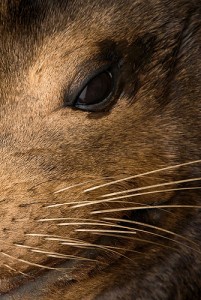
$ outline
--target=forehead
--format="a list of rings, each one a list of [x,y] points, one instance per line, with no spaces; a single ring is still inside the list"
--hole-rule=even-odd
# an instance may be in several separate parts
[[[186,8],[186,1],[179,0],[175,3],[170,1],[160,0],[154,1],[132,0],[125,1],[121,0],[65,0],[37,0],[33,1],[29,0],[1,0],[0,7],[0,19],[1,25],[0,30],[5,48],[6,40],[5,35],[12,35],[12,41],[17,49],[21,43],[23,49],[27,48],[29,44],[33,45],[42,42],[46,37],[54,35],[60,36],[61,38],[68,39],[78,35],[83,35],[82,42],[92,39],[94,40],[99,39],[112,38],[117,40],[128,39],[133,39],[148,32],[154,32],[161,27],[176,18],[178,19],[184,12]],[[78,37],[75,43],[79,43]]]
[[[57,34],[66,37],[65,33],[73,35],[83,32],[86,40],[92,36],[94,38],[104,36],[120,38],[131,35],[130,32],[134,32],[136,36],[147,30],[150,31],[159,25],[159,21],[151,22],[155,9],[155,1],[150,1],[144,5],[144,1],[139,0],[133,1],[111,0],[107,1],[103,0],[89,0],[85,1],[81,0],[71,0],[67,1],[61,0],[38,0],[34,1],[28,0],[2,0],[0,5],[1,31],[6,31],[20,42],[26,38],[26,44],[33,38],[35,42],[40,41],[49,35]],[[172,7],[164,8],[164,0],[157,0],[157,9],[160,10],[160,17],[156,14],[155,19],[161,19],[163,14],[168,14]]]
[[[13,63],[13,69],[15,64],[21,67],[17,62],[22,61],[24,66],[41,48],[49,53],[51,48],[57,48],[57,54],[59,51],[63,55],[68,54],[68,51],[73,51],[84,44],[86,48],[95,42],[107,39],[110,40],[113,34],[112,32],[115,28],[114,23],[118,23],[119,14],[115,14],[114,10],[118,11],[116,1],[83,1],[81,0],[77,1],[47,0],[49,1],[41,0],[32,1],[26,0],[3,0],[0,5],[0,16],[1,22],[0,33],[2,42],[2,56],[4,59],[4,65],[7,60]]]
[[[67,1],[59,0],[56,1],[52,0],[47,1],[43,0],[30,1],[30,0],[4,0],[0,5],[0,13],[2,24],[6,25],[11,31],[12,27],[16,32],[20,30],[24,34],[28,31],[34,33],[44,32],[47,34],[52,32],[53,30],[52,26],[54,26],[54,31],[60,31],[69,26],[78,22],[83,22],[83,20],[88,23],[92,23],[99,17],[99,24],[104,23],[103,20],[105,15],[109,16],[111,11],[120,5],[121,1],[96,1],[92,0],[88,1],[78,0]],[[115,19],[115,14],[113,14],[113,19]]]
[[[58,55],[66,55],[81,47],[86,52],[90,51],[95,53],[97,44],[103,48],[108,47],[113,48],[114,43],[120,43],[124,49],[125,44],[121,41],[131,44],[139,37],[156,30],[156,26],[160,26],[159,20],[163,18],[161,16],[157,22],[152,21],[155,6],[153,1],[149,1],[145,6],[143,1],[133,1],[111,0],[107,1],[103,0],[89,0],[85,1],[81,0],[71,0],[67,1],[61,0],[38,0],[34,1],[26,0],[2,0],[0,6],[1,25],[0,32],[3,43],[2,51],[4,64],[8,61],[10,70],[14,71],[14,67],[22,68],[31,62],[38,52],[42,52],[49,55],[52,49]],[[163,6],[161,1],[158,1],[158,6]],[[161,10],[162,14],[166,14],[165,10]],[[158,18],[157,14],[154,18]]]
[[[114,1],[109,2],[101,1],[86,1],[80,0],[76,1],[50,0],[38,0],[34,1],[26,0],[2,0],[0,4],[0,37],[2,42],[1,55],[1,71],[4,77],[4,73],[10,78],[14,78],[14,74],[24,72],[25,69],[37,63],[37,69],[44,60],[51,62],[51,60],[55,63],[62,63],[61,56],[65,56],[65,62],[67,62],[70,53],[76,53],[75,61],[79,53],[74,50],[82,48],[87,54],[91,51],[96,52],[94,46],[96,42],[107,39],[107,32],[109,31],[111,19],[115,19],[110,16],[112,11],[116,5]],[[71,65],[75,64],[71,55],[70,60]],[[90,53],[85,56],[90,57]],[[53,59],[48,58],[53,56]]]
[[[2,44],[1,67],[0,72],[7,75],[15,80],[18,76],[14,78],[14,74],[23,72],[29,68],[33,73],[40,68],[41,64],[45,68],[44,62],[48,62],[49,73],[55,72],[60,68],[60,77],[62,74],[61,65],[65,62],[66,69],[72,74],[74,71],[69,68],[75,68],[88,60],[93,59],[97,53],[98,56],[105,50],[110,49],[114,50],[114,45],[118,45],[118,49],[126,56],[139,56],[142,48],[135,45],[137,41],[145,36],[158,36],[160,29],[163,35],[163,25],[173,21],[173,16],[172,12],[174,12],[174,18],[177,18],[177,11],[175,3],[163,0],[152,0],[146,3],[142,0],[130,0],[126,1],[120,0],[98,0],[71,0],[67,1],[61,0],[2,0],[0,6],[0,13],[1,23],[0,32]],[[179,3],[184,0],[178,0]],[[128,45],[132,47],[124,47]]]
[[[0,10],[2,22],[1,33],[1,40],[3,41],[2,54],[3,59],[1,63],[4,69],[3,74],[7,74],[11,79],[16,81],[16,77],[20,77],[23,72],[29,69],[35,74],[36,69],[40,71],[40,66],[43,66],[43,71],[48,62],[48,70],[52,69],[54,73],[64,63],[71,74],[74,74],[74,68],[81,68],[81,64],[86,63],[89,59],[98,60],[100,56],[109,50],[114,50],[114,45],[118,44],[123,42],[123,46],[136,39],[139,33],[140,24],[137,16],[142,15],[143,11],[139,1],[129,1],[125,2],[119,1],[72,0],[68,1],[58,0],[38,0],[34,1],[26,0],[3,0],[0,5]],[[145,28],[140,30],[146,32]],[[130,24],[132,18],[132,28]],[[100,60],[105,60],[101,56]],[[17,73],[17,76],[13,75]]]

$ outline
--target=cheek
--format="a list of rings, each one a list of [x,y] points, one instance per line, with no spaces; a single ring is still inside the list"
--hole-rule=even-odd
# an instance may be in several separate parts
[[[165,164],[173,164],[177,157],[177,146],[178,134],[176,130],[177,126],[168,114],[162,118],[156,115],[147,117],[142,116],[143,109],[136,104],[129,107],[125,105],[118,104],[109,114],[102,114],[88,113],[67,108],[52,113],[41,122],[35,140],[31,141],[33,147],[37,147],[44,150],[36,153],[38,162],[45,171],[52,176],[62,177],[83,177],[96,175],[113,176],[124,174],[136,174],[159,168]]]
[[[154,126],[152,121],[145,124],[135,119],[132,115],[116,114],[112,114],[98,119],[92,118],[86,113],[70,110],[62,110],[62,114],[53,114],[49,116],[42,122],[34,122],[28,127],[32,129],[34,139],[30,138],[31,134],[27,136],[27,140],[26,144],[29,149],[39,149],[28,153],[37,159],[38,163],[48,170],[53,166],[62,170],[73,172],[89,170],[91,172],[98,168],[104,170],[113,170],[114,173],[121,173],[125,170],[129,170],[131,173],[135,171],[138,165],[145,159],[155,156],[155,152],[158,152],[159,147],[163,148],[164,140],[162,134],[158,131],[154,130]],[[156,141],[160,141],[156,147]]]

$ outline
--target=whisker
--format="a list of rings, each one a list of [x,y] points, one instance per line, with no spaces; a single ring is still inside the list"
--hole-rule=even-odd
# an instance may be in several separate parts
[[[17,270],[9,265],[7,264],[3,264],[3,266],[4,266],[11,270],[24,276],[27,277],[31,278],[31,276],[18,270]]]
[[[79,239],[69,238],[65,238],[62,236],[56,236],[44,234],[38,234],[30,233],[32,234],[27,234],[28,236],[43,237],[46,239],[44,240],[51,241],[64,242],[70,244],[68,245],[73,245],[71,246],[78,244],[78,243],[82,246],[88,247],[89,245],[94,246],[97,244],[92,244]],[[19,245],[23,247],[29,247],[24,245],[23,245]],[[100,246],[102,245],[98,245],[96,246]]]
[[[38,219],[37,222],[43,222],[58,221],[72,220],[76,221],[78,220],[81,221],[93,221],[91,222],[95,221],[94,219],[80,218],[76,218],[66,217],[64,218],[58,218],[42,219]],[[100,222],[106,223],[105,221],[101,221],[100,219]]]
[[[37,249],[31,249],[32,253],[33,252],[44,254],[47,254],[47,256],[52,257],[63,258],[71,260],[79,260],[95,262],[99,262],[98,260],[86,258],[78,256],[72,255],[68,255],[62,254],[55,252],[48,251]]]
[[[52,258],[62,259],[66,259],[66,257],[58,254],[48,254],[47,252],[46,256]],[[67,268],[70,270],[72,270],[72,268]],[[94,261],[95,263],[95,260]]]
[[[74,231],[83,232],[87,232],[94,233],[92,232],[101,233],[115,233],[132,234],[136,234],[136,231],[142,231],[144,230],[139,230],[135,228],[135,231],[129,231],[113,230],[91,229],[78,229]],[[201,252],[185,244],[175,240],[162,236],[161,237],[163,238],[171,241],[175,243],[183,246],[192,250],[193,251],[198,253],[201,254]],[[152,232],[148,232],[147,230],[147,233],[153,234]],[[124,228],[124,226],[121,227]],[[144,232],[146,232],[145,230]]]
[[[1,251],[0,250],[0,254],[5,255],[3,256],[7,256],[14,259],[30,265],[33,266],[42,267],[40,268],[48,269],[61,270],[62,268],[47,267],[43,265],[37,264],[21,259],[15,257],[5,253]],[[18,247],[22,248],[31,249],[32,247],[25,245],[15,243],[11,245],[11,244],[5,241],[1,240],[0,241],[6,244],[11,246]],[[19,271],[19,273],[23,274],[24,273]],[[25,274],[24,275],[31,277],[29,275]],[[30,234],[25,234],[28,235]]]
[[[102,226],[117,226],[112,224],[113,223],[105,222],[66,222],[68,223],[64,222],[66,223],[60,223],[56,225],[61,226],[68,226],[72,225],[73,226],[85,225]]]
[[[167,248],[173,250],[178,250],[177,248],[169,246],[159,243],[149,240],[135,237],[128,236],[124,235],[124,236],[116,234],[108,233],[109,232],[104,232],[104,236],[119,238],[129,240],[144,242],[148,244],[151,244],[165,248]],[[99,235],[102,233],[96,232],[91,232],[92,235]],[[122,231],[118,231],[121,233],[122,233]],[[111,230],[111,232],[115,232],[113,231]],[[129,233],[128,231],[127,233]],[[141,252],[140,253],[141,255]]]
[[[32,266],[38,267],[44,269],[54,270],[58,270],[58,271],[63,269],[65,268],[60,268],[50,267],[35,263],[28,261],[23,259],[17,258],[4,252],[0,251],[0,254],[9,258],[13,260],[17,260],[18,261],[26,264]]]
[[[153,185],[137,188],[121,191],[113,193],[111,193],[100,196],[102,198],[113,196],[124,194],[141,190],[147,190],[145,189],[155,188],[159,187],[166,186],[174,184],[174,185],[177,184],[192,182],[199,181],[201,180],[201,177],[197,177],[199,178],[193,178],[187,179],[176,181],[167,182]]]
[[[112,201],[112,203],[124,204],[128,204],[137,205],[144,206],[145,207],[150,205],[148,204],[147,204],[139,202],[127,201],[122,201],[124,202],[120,201]],[[165,209],[159,209],[157,210],[163,211],[169,214],[171,214],[173,213]]]
[[[146,243],[151,244],[165,248],[166,248],[174,250],[178,250],[177,248],[169,246],[159,243],[145,239],[134,237],[125,236],[114,234],[108,233],[104,233],[104,236],[108,236],[118,238],[130,240],[145,242]],[[62,242],[63,241],[72,241],[76,243],[76,242],[86,244],[86,242],[82,240],[78,239],[71,238],[67,238],[67,239],[61,236],[57,236],[45,234],[38,234],[30,233],[32,234],[27,234],[25,235],[36,237],[44,237],[45,239],[46,240]],[[100,235],[100,233],[92,232],[91,233],[91,234],[96,235]],[[120,232],[122,232],[121,230]],[[141,255],[141,252],[140,253]]]
[[[16,247],[28,249],[32,249],[32,247],[30,246],[25,245],[21,244],[14,243],[16,244],[14,244]]]
[[[198,163],[201,163],[201,160],[194,160],[196,161],[192,161],[185,163],[174,165],[162,168],[150,171],[135,175],[124,178],[123,178],[100,185],[89,188],[84,190],[84,193],[92,191],[103,187],[108,186],[121,182],[129,180],[140,177],[152,174],[159,172],[165,171],[166,170],[170,170],[176,168],[181,167]]]
[[[131,252],[132,252],[136,253],[141,254],[141,252],[134,250],[126,249],[126,248],[110,246],[94,244],[90,244],[90,243],[83,246],[82,243],[80,245],[76,243],[77,244],[73,243],[63,242],[61,244],[75,247],[87,249],[90,248],[99,249],[108,252],[112,253],[119,256],[124,257],[127,259],[132,261],[133,262],[130,258],[123,254],[115,250],[117,250]]]
[[[26,233],[25,236],[38,237],[51,237],[54,235],[46,234],[42,234],[38,233],[40,234],[36,233]]]
[[[71,238],[65,238],[62,236],[55,235],[45,234],[40,234],[30,233],[25,235],[28,235],[26,236],[38,237],[42,237],[46,240],[53,241],[66,241],[81,242],[86,243],[86,242],[79,239]]]
[[[171,238],[169,238],[163,235],[152,232],[146,230],[135,228],[134,229],[127,226],[126,226],[115,224],[110,223],[106,224],[102,224],[98,223],[94,224],[86,223],[79,223],[82,225],[89,225],[105,226],[109,226],[113,228],[117,228],[129,230],[132,234],[136,234],[137,232],[141,232],[147,234],[148,234],[165,239],[175,243],[178,244],[188,246],[178,241]],[[186,240],[189,242],[189,241],[197,246],[200,246],[198,245],[192,241],[185,238],[183,239]],[[127,223],[135,224],[134,220]],[[157,229],[159,228],[152,227],[150,224],[150,227],[148,225],[147,227]],[[171,233],[165,230],[160,230],[166,233]],[[91,230],[91,229],[82,229],[85,231]],[[83,230],[77,229],[74,231],[81,231]],[[140,222],[136,222],[136,224],[141,224]],[[181,239],[183,237],[179,235],[178,235]],[[118,220],[123,220],[125,223],[125,220],[121,219]],[[192,248],[190,249],[194,250],[196,249]],[[107,219],[111,219],[113,218],[109,218]],[[172,231],[171,234],[173,234]],[[93,228],[92,230],[93,231]]]
[[[95,211],[90,212],[90,214],[98,214],[114,212],[126,211],[135,210],[155,209],[168,208],[187,208],[200,209],[201,207],[201,206],[187,205],[154,205],[152,206],[133,207],[129,207],[123,208],[111,209]]]
[[[70,242],[70,243],[65,241],[60,244],[65,245],[76,247],[87,249],[90,248],[100,249],[117,255],[119,256],[119,255],[126,258],[127,259],[133,261],[126,256],[119,252],[114,250],[124,250],[128,251],[129,250],[119,247],[115,247],[111,246],[101,245],[93,243],[84,242],[83,244],[82,240],[79,244],[79,242],[74,243],[76,242]],[[132,252],[141,253],[139,252],[134,250],[130,250],[130,252]]]
[[[85,249],[90,247],[97,248],[110,252],[117,255],[120,255],[130,260],[129,258],[121,253],[118,252],[111,249],[106,249],[110,247],[111,246],[105,246],[96,244],[92,244],[78,239],[69,238],[67,239],[60,236],[58,237],[46,237],[47,235],[32,234],[28,234],[28,235],[35,236],[44,236],[45,238],[45,240],[52,241],[57,241],[61,243],[61,245],[67,245],[77,247],[83,248]],[[86,260],[94,261],[99,263],[101,262],[97,260],[87,259]],[[53,255],[49,255],[47,256],[56,257],[54,254]],[[26,246],[22,245],[25,247],[29,247],[30,246]],[[123,250],[123,248],[122,248],[118,250]],[[116,248],[115,246],[114,249]],[[113,248],[112,246],[111,248]],[[137,252],[136,250],[135,252]]]
[[[78,208],[95,204],[112,201],[115,200],[133,197],[151,194],[157,193],[170,192],[175,191],[192,190],[196,190],[201,189],[201,187],[188,187],[184,188],[179,188],[162,190],[158,191],[159,190],[153,191],[151,191],[140,193],[131,194],[117,197],[108,198],[103,200],[103,199],[91,201],[79,201],[60,203],[54,204],[46,206],[46,208],[61,207],[59,206],[71,205],[71,208]],[[140,190],[142,188],[136,188],[136,191]],[[105,197],[108,195],[104,195],[100,197]],[[144,205],[146,205],[145,203]]]
[[[136,234],[138,232],[148,233],[148,234],[156,236],[172,241],[176,242],[174,240],[160,234],[159,234],[152,232],[141,229],[135,228],[134,230],[131,228],[127,226],[124,226],[116,224],[110,223],[86,222],[69,222],[67,223],[60,223],[57,225],[62,226],[78,226],[82,225],[93,226],[103,226],[115,228],[128,229],[130,232],[132,229],[132,234]],[[88,229],[77,229],[74,231],[88,231]],[[165,233],[169,232],[164,230]],[[111,220],[113,220],[112,218]],[[109,221],[109,218],[108,219]]]
[[[32,247],[27,245],[15,244],[18,247],[25,248],[29,249],[32,253],[33,252],[44,254],[50,254],[47,256],[55,255],[59,256],[61,258],[75,259],[82,260],[86,260],[95,261],[87,258],[71,255],[65,254],[64,254],[56,252],[49,251],[39,248]]]
[[[44,207],[47,208],[52,208],[59,207],[67,205],[72,205],[72,203],[74,204],[75,203],[79,204],[81,202],[79,201],[74,201],[76,202],[71,202],[59,203],[48,205]]]
[[[56,241],[61,243],[62,245],[63,243],[63,242],[73,246],[74,245],[78,244],[78,243],[84,247],[88,247],[87,246],[91,244],[89,243],[79,239],[67,238],[65,238],[61,236],[57,237],[51,237],[53,238],[49,237],[45,238],[45,240],[50,241]]]
[[[190,239],[187,238],[181,235],[176,233],[160,227],[155,226],[141,222],[139,222],[131,220],[126,220],[118,218],[109,218],[105,217],[107,218],[102,218],[105,220],[117,222],[122,222],[132,224],[143,226],[148,228],[157,230],[168,234],[173,235],[179,238],[189,242],[199,247],[199,245],[195,242]]]
[[[152,194],[162,193],[167,192],[179,191],[190,190],[197,190],[201,189],[201,187],[187,187],[186,188],[164,189],[166,190],[147,191],[149,192],[138,193],[126,195],[115,197],[105,199],[90,201],[83,202],[81,201],[79,202],[80,204],[73,205],[72,208],[79,208],[81,207],[93,205],[106,202],[116,202],[115,200],[125,199],[128,198],[140,196]],[[145,205],[147,204],[142,204]],[[73,204],[72,202],[71,204]],[[135,204],[137,204],[136,202]],[[125,204],[125,201],[124,202]]]
[[[85,185],[89,183],[98,182],[103,180],[101,179],[94,179],[86,181],[79,183],[77,183],[73,185],[69,186],[65,188],[63,188],[54,192],[54,194],[57,194],[73,188],[74,188]],[[110,177],[107,177],[107,179],[110,179]]]
[[[105,226],[115,228],[127,229],[133,233],[131,234],[136,234],[137,232],[141,232],[150,234],[156,236],[173,241],[173,240],[169,238],[159,234],[148,231],[141,229],[139,229],[135,228],[134,230],[131,228],[127,226],[120,225],[111,223],[101,224],[103,223],[97,223],[82,222],[78,223],[63,223],[57,224],[62,226],[75,225],[86,225],[91,226],[89,225],[96,226]],[[78,229],[74,230],[77,231],[81,231]],[[86,231],[88,230],[87,228]],[[85,230],[84,228],[83,230]]]

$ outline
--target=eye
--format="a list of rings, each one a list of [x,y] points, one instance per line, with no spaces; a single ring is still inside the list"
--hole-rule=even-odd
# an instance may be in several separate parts
[[[83,110],[93,111],[103,109],[109,97],[112,93],[114,84],[113,83],[113,77],[112,73],[108,71],[105,71],[100,73],[91,79],[85,86],[80,93],[76,99],[74,103],[74,106]]]

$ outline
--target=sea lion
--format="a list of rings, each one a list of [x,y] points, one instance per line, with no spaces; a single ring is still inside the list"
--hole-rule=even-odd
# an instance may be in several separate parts
[[[201,12],[200,1],[170,0],[131,1],[57,0],[2,0],[0,6],[1,57],[0,78],[1,151],[0,236],[0,299],[49,299],[92,300],[117,299],[132,300],[201,299],[201,201],[200,193],[201,163]]]

